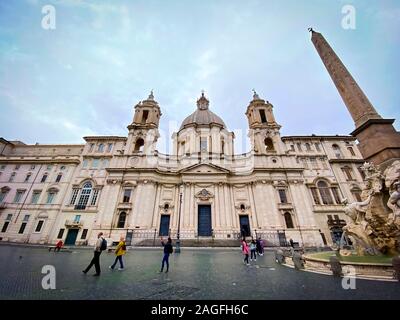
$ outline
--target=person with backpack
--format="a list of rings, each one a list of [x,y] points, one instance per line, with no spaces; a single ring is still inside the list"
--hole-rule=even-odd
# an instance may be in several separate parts
[[[115,250],[115,253],[116,257],[114,262],[109,268],[113,270],[118,261],[119,261],[120,265],[120,268],[117,269],[121,271],[124,270],[123,260],[122,259],[123,255],[125,255],[126,251],[126,245],[124,237],[122,237],[121,236],[120,241]]]
[[[104,239],[102,231],[98,235],[98,239],[96,242],[94,249],[94,256],[89,264],[86,269],[82,271],[85,275],[90,269],[94,264],[95,266],[96,273],[92,276],[100,276],[101,271],[100,266],[100,256],[102,252],[102,251],[106,250],[107,246],[107,241]]]
[[[166,268],[166,273],[168,273],[169,269],[169,256],[172,252],[173,253],[172,241],[170,237],[168,237],[167,243],[164,242],[162,236],[161,238],[161,243],[164,248],[163,252],[164,252],[160,273],[162,273],[164,268],[164,263],[166,263],[167,269]]]

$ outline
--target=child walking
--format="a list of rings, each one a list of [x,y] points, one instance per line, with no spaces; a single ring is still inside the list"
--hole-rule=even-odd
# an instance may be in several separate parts
[[[126,245],[124,237],[122,237],[121,236],[120,241],[115,250],[115,253],[116,257],[114,262],[109,268],[113,270],[119,260],[120,266],[121,267],[117,269],[121,271],[124,270],[124,266],[122,257],[125,255],[126,251]]]
[[[257,258],[256,253],[257,245],[256,247],[256,242],[253,237],[252,240],[250,244],[251,258],[250,260],[252,261],[254,256],[254,259],[256,262]]]
[[[242,252],[244,256],[244,263],[248,265],[250,265],[249,262],[249,247],[246,241],[245,242],[245,238],[243,238],[242,241],[241,245],[242,247]]]

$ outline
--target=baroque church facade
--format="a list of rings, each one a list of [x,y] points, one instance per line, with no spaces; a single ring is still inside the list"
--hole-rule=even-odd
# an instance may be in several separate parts
[[[347,218],[344,213],[343,200],[358,201],[363,187],[362,156],[352,136],[280,136],[280,126],[274,116],[272,104],[262,99],[255,93],[247,108],[243,110],[248,120],[248,134],[252,149],[244,154],[234,154],[234,133],[229,131],[223,120],[210,110],[209,101],[203,93],[197,101],[197,109],[183,121],[178,132],[173,134],[173,152],[165,155],[157,151],[158,129],[162,111],[151,92],[148,98],[135,106],[133,121],[128,127],[128,136],[84,136],[85,144],[73,145],[27,145],[21,142],[0,139],[0,241],[29,243],[54,243],[61,239],[68,245],[93,244],[99,231],[114,242],[124,235],[131,244],[163,235],[183,239],[214,239],[235,240],[242,236],[261,236],[268,245],[285,245],[290,238],[304,246],[324,246],[339,241]]]

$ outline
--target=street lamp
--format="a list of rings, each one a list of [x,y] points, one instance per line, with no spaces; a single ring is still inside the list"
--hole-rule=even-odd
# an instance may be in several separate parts
[[[180,219],[181,215],[182,199],[182,188],[183,186],[181,184],[180,189],[179,203],[178,220],[178,227],[177,236],[175,252],[178,253],[180,253]]]

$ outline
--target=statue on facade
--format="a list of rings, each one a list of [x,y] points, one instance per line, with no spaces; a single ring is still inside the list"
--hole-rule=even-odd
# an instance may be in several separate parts
[[[394,161],[383,173],[372,164],[366,163],[361,167],[365,174],[365,187],[361,195],[363,201],[359,202],[349,203],[346,198],[343,202],[346,215],[350,217],[351,221],[343,229],[346,235],[350,237],[359,255],[375,255],[383,253],[390,253],[394,254],[399,252],[400,234],[400,161]]]

